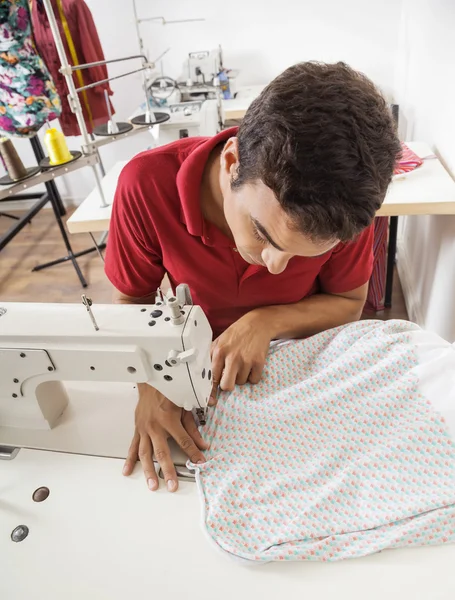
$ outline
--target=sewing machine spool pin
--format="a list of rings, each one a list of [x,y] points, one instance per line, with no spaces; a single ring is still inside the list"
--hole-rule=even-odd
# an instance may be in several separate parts
[[[171,313],[171,323],[174,325],[181,325],[184,321],[184,315],[183,315],[178,301],[176,297],[172,297],[167,300],[167,304],[170,309]]]
[[[90,316],[93,325],[96,331],[99,331],[99,327],[93,314],[91,307],[93,303],[91,299],[89,298],[84,294],[81,296],[83,305],[85,306]]]
[[[193,305],[193,302],[190,289],[187,284],[179,284],[176,289],[176,296],[180,306],[182,307],[186,305]]]

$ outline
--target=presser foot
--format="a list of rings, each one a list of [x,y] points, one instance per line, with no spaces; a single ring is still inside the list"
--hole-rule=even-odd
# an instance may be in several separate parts
[[[197,408],[196,411],[196,415],[200,426],[204,426],[206,424],[207,416],[207,411],[208,411],[207,407],[203,408]]]

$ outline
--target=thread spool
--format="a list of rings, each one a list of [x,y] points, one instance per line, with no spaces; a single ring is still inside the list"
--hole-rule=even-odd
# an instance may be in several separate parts
[[[3,137],[0,140],[0,151],[5,167],[10,178],[14,181],[20,180],[28,175],[28,171],[23,164],[12,142],[9,138]]]
[[[44,135],[44,143],[48,152],[49,158],[49,162],[51,166],[57,166],[63,164],[72,160],[73,158],[67,146],[66,140],[63,134],[58,130],[54,128],[49,128]]]

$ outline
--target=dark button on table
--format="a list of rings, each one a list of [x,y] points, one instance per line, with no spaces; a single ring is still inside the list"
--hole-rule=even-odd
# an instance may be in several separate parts
[[[151,312],[151,317],[156,318],[161,317],[163,313],[162,311],[157,309]]]

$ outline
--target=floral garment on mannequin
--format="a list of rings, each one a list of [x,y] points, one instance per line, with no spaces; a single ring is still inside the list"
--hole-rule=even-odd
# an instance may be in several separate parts
[[[61,113],[61,102],[53,81],[46,66],[34,47],[31,35],[30,13],[27,0],[0,0],[0,133],[8,136],[27,137],[34,136],[46,121],[57,118]]]

